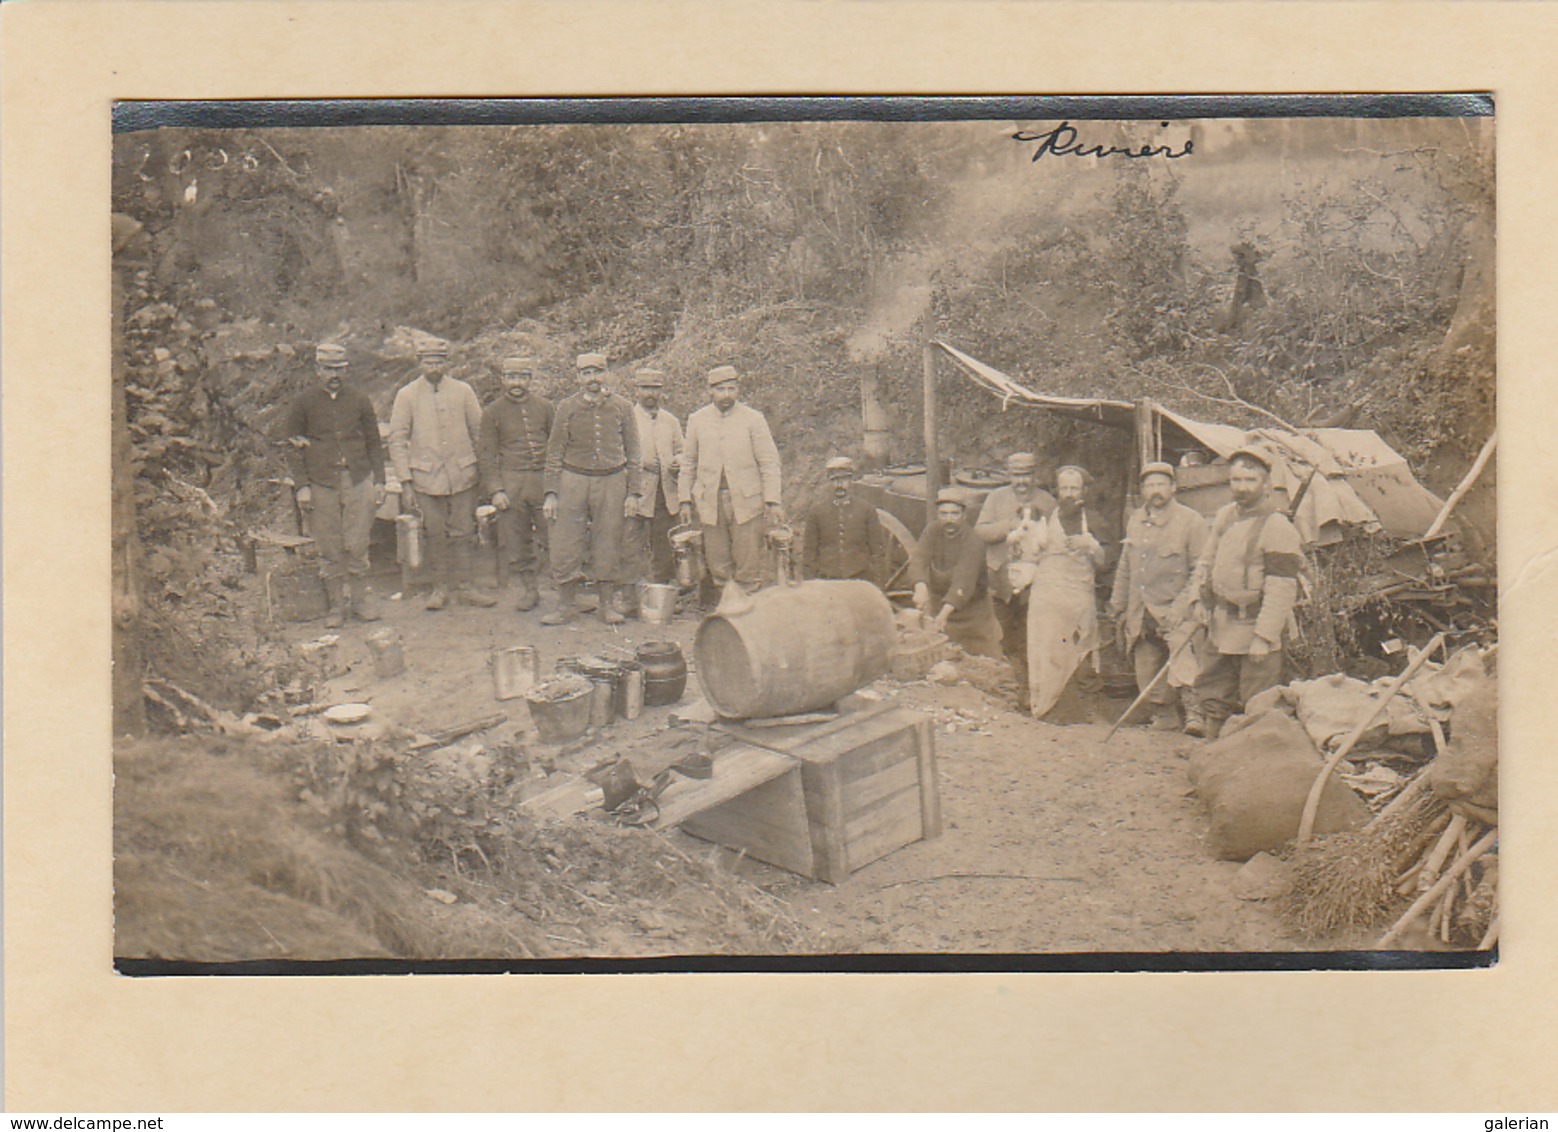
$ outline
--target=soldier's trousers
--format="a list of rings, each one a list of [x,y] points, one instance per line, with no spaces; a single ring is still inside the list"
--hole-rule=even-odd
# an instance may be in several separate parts
[[[564,469],[560,474],[557,513],[550,535],[550,552],[553,577],[560,584],[582,581],[624,583],[632,579],[624,566],[623,544],[626,524],[624,512],[627,496],[627,473],[623,471],[601,476],[580,475]]]
[[[627,522],[627,556],[631,571],[637,577],[663,584],[675,581],[675,567],[669,535],[671,528],[677,523],[677,518],[668,507],[663,493],[657,484],[655,512],[652,518],[636,516]]]
[[[349,471],[343,470],[334,483],[311,483],[312,504],[309,513],[309,529],[316,542],[320,557],[320,575],[326,579],[365,575],[369,568],[369,541],[376,508],[376,485],[371,476],[365,476],[360,483],[353,483]]]
[[[532,580],[547,562],[549,535],[542,508],[543,499],[542,472],[511,473],[505,477],[505,493],[509,500],[509,508],[497,515],[496,524],[500,553],[509,567],[521,577]]]
[[[448,496],[429,495],[418,491],[417,497],[422,516],[428,571],[435,585],[468,586],[472,580],[473,537],[475,529],[474,512],[477,490],[474,486]]]
[[[1205,656],[1194,686],[1195,694],[1201,710],[1208,720],[1223,720],[1242,711],[1251,698],[1281,682],[1284,652],[1278,648],[1261,657],[1209,651]]]
[[[711,526],[703,526],[703,548],[707,567],[716,584],[722,586],[732,578],[749,591],[758,589],[762,581],[764,517],[761,513],[742,523],[736,523],[731,495],[728,490],[720,490],[718,497],[719,522]]]

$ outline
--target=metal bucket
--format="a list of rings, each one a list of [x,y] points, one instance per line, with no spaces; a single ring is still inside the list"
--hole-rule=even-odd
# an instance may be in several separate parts
[[[532,689],[539,681],[539,655],[534,647],[519,645],[495,650],[489,659],[493,679],[494,695],[497,700],[503,701],[518,698]]]
[[[666,584],[646,583],[639,586],[639,615],[642,622],[650,624],[662,625],[671,623],[675,616],[679,591],[677,586]]]
[[[677,574],[677,582],[681,588],[690,588],[699,584],[705,573],[701,528],[691,524],[679,524],[671,528],[668,536],[671,543]]]
[[[392,628],[383,628],[368,634],[365,638],[369,648],[376,676],[382,679],[392,678],[404,672],[405,666],[401,634]]]
[[[566,676],[536,686],[525,696],[532,720],[543,743],[556,744],[565,742],[583,735],[590,724],[590,711],[592,699],[592,685],[582,677]]]

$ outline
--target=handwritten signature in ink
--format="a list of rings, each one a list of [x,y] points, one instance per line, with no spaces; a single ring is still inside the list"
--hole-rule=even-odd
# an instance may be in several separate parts
[[[1193,154],[1193,140],[1186,139],[1181,149],[1177,150],[1168,145],[1143,144],[1138,148],[1099,144],[1085,145],[1076,129],[1068,122],[1062,121],[1057,127],[1042,134],[1017,130],[1010,136],[1019,143],[1039,143],[1029,160],[1036,162],[1046,155],[1084,157],[1123,157],[1131,159],[1158,157],[1177,159]],[[1169,122],[1162,122],[1160,126],[1167,129]]]

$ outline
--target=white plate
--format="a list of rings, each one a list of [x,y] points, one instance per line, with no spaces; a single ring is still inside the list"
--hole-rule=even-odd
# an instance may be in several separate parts
[[[334,724],[352,724],[359,723],[368,718],[371,712],[370,705],[363,703],[349,703],[336,705],[326,710],[323,714],[323,718],[327,721]]]

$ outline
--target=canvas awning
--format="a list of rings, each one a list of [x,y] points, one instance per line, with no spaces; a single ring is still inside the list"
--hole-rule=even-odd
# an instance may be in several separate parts
[[[1158,450],[1183,452],[1198,447],[1224,460],[1240,447],[1254,443],[1280,457],[1273,471],[1273,486],[1291,500],[1298,496],[1304,482],[1314,476],[1292,519],[1307,542],[1325,544],[1340,541],[1346,528],[1380,529],[1397,538],[1417,538],[1429,528],[1443,503],[1415,479],[1405,459],[1371,430],[1326,428],[1295,432],[1277,428],[1245,429],[1230,425],[1197,420],[1149,401]],[[1001,399],[1003,410],[1015,404],[1043,409],[1067,417],[1133,431],[1136,423],[1136,403],[1119,399],[1062,397],[1038,393],[998,370],[938,339],[933,344],[968,378]]]

